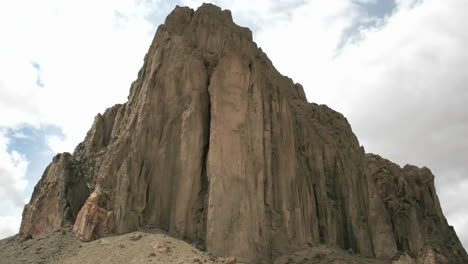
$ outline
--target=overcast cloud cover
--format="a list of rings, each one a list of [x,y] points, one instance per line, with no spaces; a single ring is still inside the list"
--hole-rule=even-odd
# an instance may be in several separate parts
[[[365,150],[376,153],[402,165],[409,163],[430,168],[436,176],[436,187],[446,216],[467,248],[468,243],[468,112],[465,107],[468,103],[468,52],[468,18],[465,13],[467,0],[286,0],[282,1],[252,0],[223,1],[210,1],[232,11],[235,22],[253,29],[255,41],[268,55],[280,72],[303,84],[309,101],[328,105],[346,115]],[[197,7],[204,1],[135,0],[67,1],[45,0],[41,1],[7,0],[0,4],[0,238],[14,234],[18,231],[23,204],[28,201],[35,184],[55,153],[66,151],[70,152],[84,137],[96,114],[115,104],[124,102],[129,91],[130,84],[136,77],[157,27],[176,4]]]

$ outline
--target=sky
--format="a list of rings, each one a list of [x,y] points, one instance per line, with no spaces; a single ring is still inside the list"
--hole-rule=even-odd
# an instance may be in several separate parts
[[[443,210],[450,224],[454,226],[463,244],[468,247],[468,114],[464,106],[468,104],[468,18],[465,14],[466,0],[235,0],[209,1],[231,11],[236,23],[253,30],[254,40],[268,55],[278,70],[303,85],[309,101],[327,105],[345,115],[366,151],[378,154],[403,166],[407,163],[430,168],[435,175],[436,187]],[[29,201],[33,188],[56,152],[70,152],[84,138],[96,114],[115,104],[126,102],[131,82],[135,80],[157,27],[176,5],[197,8],[204,1],[192,0],[84,0],[80,1],[56,0],[4,0],[0,4],[0,239],[17,233],[24,204]]]

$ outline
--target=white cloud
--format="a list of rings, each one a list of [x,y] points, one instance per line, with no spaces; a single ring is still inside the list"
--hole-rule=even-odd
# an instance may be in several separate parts
[[[327,86],[323,101],[344,113],[349,119],[356,133],[368,151],[381,154],[402,165],[408,163],[430,167],[436,176],[436,186],[443,207],[450,224],[454,225],[463,243],[468,246],[468,231],[466,227],[468,212],[465,206],[468,202],[468,195],[461,186],[466,186],[468,179],[467,159],[468,155],[468,114],[466,107],[468,100],[468,91],[465,86],[468,81],[468,56],[465,50],[468,43],[468,22],[463,10],[466,2],[454,0],[442,2],[427,0],[423,2],[400,2],[396,12],[382,27],[362,32],[362,41],[345,46],[341,54],[332,61],[331,73],[335,73],[334,77],[323,83],[311,78],[305,87]],[[312,96],[316,94],[312,89],[307,92]]]
[[[25,199],[23,192],[26,187],[27,183],[26,179],[24,178],[28,164],[28,162],[24,156],[14,150],[10,151],[8,150],[9,140],[5,135],[4,131],[0,130],[0,201],[4,202],[6,200],[11,201],[14,206],[22,207]]]
[[[5,131],[0,130],[0,209],[0,238],[12,235],[18,232],[18,230],[21,218],[21,214],[25,201],[27,198],[24,192],[27,184],[28,183],[25,177],[28,162],[24,156],[15,151],[8,151],[9,140],[5,135]]]
[[[19,229],[21,221],[21,216],[22,210],[16,210],[12,215],[6,216],[0,216],[0,238],[3,238],[11,236],[17,233]]]
[[[24,139],[28,137],[23,133],[24,132],[19,131],[14,131],[13,135],[11,136],[18,139]]]
[[[116,103],[125,101],[130,84],[136,77],[138,71],[142,64],[144,55],[155,31],[155,25],[150,24],[145,18],[147,6],[137,1],[88,1],[12,1],[0,3],[0,31],[2,35],[2,44],[0,66],[0,111],[10,113],[1,119],[0,126],[14,127],[23,123],[36,124],[43,123],[57,125],[63,129],[65,139],[59,144],[54,144],[55,151],[73,151],[74,146],[82,140],[95,115]],[[36,85],[38,71],[33,66],[32,61],[40,65],[42,88]]]

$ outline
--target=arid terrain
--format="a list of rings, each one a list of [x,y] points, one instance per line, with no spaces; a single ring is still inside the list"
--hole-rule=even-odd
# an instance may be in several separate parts
[[[225,264],[244,263],[232,257],[218,257],[198,249],[193,245],[169,235],[165,232],[158,229],[147,229],[122,235],[107,236],[91,242],[83,242],[76,238],[68,227],[42,238],[22,239],[16,236],[0,240],[0,247],[1,255],[0,264],[37,264],[41,263],[72,264],[126,264],[149,263],[172,264],[212,264],[216,263]],[[273,264],[305,264],[309,263],[324,264],[386,264],[393,263],[389,260],[378,260],[360,257],[351,252],[323,245],[305,245],[302,249],[276,258]]]

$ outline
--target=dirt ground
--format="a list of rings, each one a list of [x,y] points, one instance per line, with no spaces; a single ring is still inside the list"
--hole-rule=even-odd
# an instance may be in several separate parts
[[[0,264],[30,263],[41,264],[51,263],[70,264],[122,264],[145,263],[169,263],[176,264],[180,263],[205,264],[211,264],[220,263],[229,264],[236,263],[234,258],[221,258],[213,256],[206,252],[201,251],[186,242],[172,237],[160,230],[156,229],[150,229],[117,236],[110,236],[90,242],[82,242],[75,238],[70,229],[65,229],[44,238],[34,238],[26,240],[21,239],[15,236],[0,240]]]
[[[341,249],[328,246],[324,245],[316,245],[312,246],[305,247],[287,255],[281,256],[275,259],[274,264],[390,264],[393,263],[389,260],[381,260],[361,257],[351,252],[346,251]]]
[[[240,263],[234,258],[223,258],[214,256],[209,253],[200,250],[186,242],[170,236],[166,233],[157,229],[149,229],[117,236],[110,236],[90,242],[82,242],[75,238],[70,229],[64,229],[44,238],[35,238],[23,240],[15,236],[0,240],[0,264],[7,264],[25,263],[44,264],[48,263],[73,264],[126,264],[147,263],[170,264],[229,264]],[[392,263],[388,261],[362,258],[350,252],[322,245],[307,246],[290,254],[278,257],[273,264],[385,264]]]
[[[54,233],[47,237],[43,238],[36,238],[25,240],[19,238],[15,236],[0,240],[0,264],[31,263],[52,263],[60,259],[62,256],[76,252],[80,249],[81,244],[68,229],[65,229]]]

